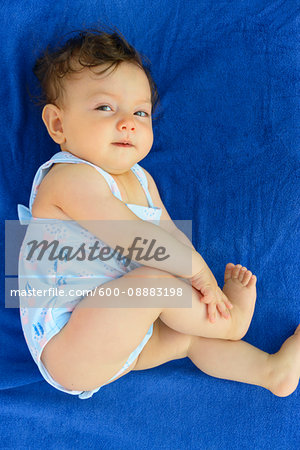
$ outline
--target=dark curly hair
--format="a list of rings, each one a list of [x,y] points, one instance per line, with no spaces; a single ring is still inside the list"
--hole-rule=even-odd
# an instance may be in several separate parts
[[[105,69],[96,71],[97,74],[101,74],[112,68],[115,70],[121,62],[131,62],[137,65],[143,69],[148,79],[151,91],[152,114],[154,112],[159,101],[159,97],[155,83],[152,78],[149,67],[150,63],[146,57],[138,53],[125,39],[120,32],[115,29],[110,33],[97,29],[90,29],[83,31],[79,31],[75,37],[69,38],[62,46],[52,49],[48,46],[42,55],[37,59],[33,68],[33,72],[39,81],[41,86],[42,94],[34,99],[34,103],[42,108],[48,103],[54,104],[58,106],[63,103],[63,79],[66,75],[81,71],[86,67],[91,68],[100,66],[104,64],[110,64]]]

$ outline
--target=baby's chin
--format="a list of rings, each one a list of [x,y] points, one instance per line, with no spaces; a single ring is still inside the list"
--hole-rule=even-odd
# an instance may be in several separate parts
[[[94,164],[101,168],[112,175],[120,175],[125,174],[131,170],[131,169],[136,163],[135,161],[131,161],[127,163],[126,162],[122,163],[119,162],[121,161],[112,162],[109,164],[105,164],[100,161],[98,162],[94,162]]]
[[[87,149],[69,149],[60,147],[62,151],[66,151],[79,158],[89,162],[109,173],[113,175],[121,175],[127,173],[137,163],[146,157],[150,150],[133,147],[126,148],[126,147],[117,147],[110,148],[108,152],[107,149],[89,149],[87,152]]]

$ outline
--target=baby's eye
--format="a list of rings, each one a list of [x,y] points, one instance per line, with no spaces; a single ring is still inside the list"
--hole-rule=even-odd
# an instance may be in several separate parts
[[[138,111],[134,114],[140,115],[140,117],[148,117],[149,115],[147,112],[143,111]],[[141,114],[142,115],[139,114],[140,112]]]
[[[102,105],[98,107],[97,106],[96,110],[100,110],[107,111],[111,110],[111,109],[112,108],[108,105]],[[106,108],[110,108],[110,109],[105,109]]]

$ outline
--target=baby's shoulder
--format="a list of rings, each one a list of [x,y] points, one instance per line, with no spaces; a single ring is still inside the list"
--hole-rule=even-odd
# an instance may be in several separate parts
[[[57,162],[52,165],[45,178],[50,175],[58,177],[65,176],[70,173],[77,173],[81,172],[84,173],[88,173],[95,170],[96,169],[88,164],[82,163]]]
[[[53,188],[58,185],[61,187],[64,183],[77,183],[82,181],[86,181],[86,178],[103,178],[98,176],[98,173],[95,168],[87,164],[83,163],[54,163],[43,179],[42,182],[45,186]]]
[[[90,185],[94,180],[94,183],[101,183],[101,178],[94,168],[86,164],[82,163],[73,164],[67,163],[55,163],[46,174],[39,185],[35,199],[32,208],[32,213],[34,217],[42,217],[63,219],[65,218],[57,206],[57,198],[63,194],[67,186],[72,189],[72,186],[84,189],[88,180]]]
[[[89,186],[94,185],[105,185],[107,184],[105,180],[94,167],[84,163],[78,163],[74,164],[66,163],[55,163],[50,169],[43,179],[39,187],[39,192],[47,192],[52,196],[63,190],[67,186],[76,186],[77,189],[80,186],[84,188],[88,183]]]

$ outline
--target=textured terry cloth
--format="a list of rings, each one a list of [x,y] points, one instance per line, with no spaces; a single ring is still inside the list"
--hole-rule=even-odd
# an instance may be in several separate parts
[[[160,105],[154,117],[154,148],[140,164],[151,173],[158,186],[162,199],[173,220],[193,220],[193,245],[202,254],[222,287],[225,264],[231,262],[247,266],[258,278],[258,298],[253,319],[245,340],[269,353],[278,351],[283,341],[294,332],[300,318],[299,305],[299,111],[299,6],[296,0],[219,0],[152,0],[114,0],[45,2],[41,0],[14,1],[2,0],[0,19],[1,53],[0,114],[1,120],[0,185],[1,219],[17,219],[17,204],[27,204],[34,175],[38,167],[60,149],[49,137],[41,119],[40,111],[29,101],[27,86],[34,95],[36,83],[32,70],[35,59],[48,44],[55,45],[61,34],[95,25],[99,21],[117,27],[130,43],[150,59],[153,76],[160,94]],[[299,389],[290,397],[282,399],[259,387],[212,378],[198,370],[187,358],[170,362],[149,370],[132,372],[107,386],[86,402],[58,391],[45,383],[24,341],[18,309],[5,309],[2,295],[0,320],[0,434],[10,448],[117,449],[260,450],[294,450],[300,446]],[[1,261],[2,286],[4,290],[4,257]],[[4,240],[0,238],[1,254],[4,254]]]
[[[71,391],[66,389],[53,379],[42,362],[41,357],[42,352],[47,343],[66,325],[75,307],[86,295],[81,292],[92,291],[107,282],[120,277],[140,266],[137,262],[132,261],[128,264],[125,257],[120,260],[117,254],[105,261],[75,258],[71,260],[48,258],[52,250],[52,245],[44,254],[39,262],[37,254],[28,258],[31,247],[27,244],[34,241],[39,243],[46,241],[59,243],[60,247],[69,246],[77,250],[84,242],[85,248],[92,248],[96,241],[99,248],[107,247],[106,243],[97,238],[74,221],[67,221],[36,218],[32,216],[32,208],[37,192],[42,181],[53,165],[57,163],[74,164],[87,164],[97,170],[100,175],[104,177],[113,194],[122,201],[121,194],[113,177],[98,166],[77,157],[68,152],[64,151],[56,154],[39,168],[33,181],[29,203],[29,209],[22,205],[18,205],[19,219],[22,224],[28,224],[24,240],[20,251],[19,266],[19,289],[30,294],[30,296],[20,296],[20,318],[25,339],[31,354],[45,380],[54,387],[61,391],[74,395],[78,395],[80,399],[89,398],[102,387],[89,391]],[[147,207],[134,204],[126,204],[129,209],[137,215],[140,219],[150,221],[158,225],[162,210],[154,206],[148,188],[147,178],[141,166],[136,163],[131,169],[139,181],[146,195],[148,203]],[[139,345],[130,355],[123,367],[112,377],[108,381],[112,381],[129,367],[137,357],[153,333],[153,323]],[[35,296],[31,294],[38,291],[45,294],[41,296]],[[80,296],[74,295],[74,291],[83,294]],[[112,256],[113,248],[109,254],[105,256]]]

